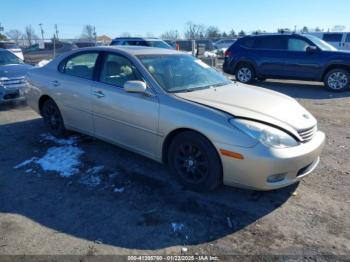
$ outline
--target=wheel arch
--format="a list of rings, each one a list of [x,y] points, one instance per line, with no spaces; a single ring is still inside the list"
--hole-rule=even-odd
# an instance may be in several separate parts
[[[38,108],[41,115],[42,115],[42,108],[44,104],[47,100],[51,100],[50,99],[54,101],[49,95],[42,95],[39,99],[38,104]]]
[[[256,65],[252,60],[246,59],[241,59],[235,64],[234,71],[235,75],[237,72],[238,67],[242,64],[250,64],[248,65],[252,66],[253,70],[254,70],[254,74],[257,75],[257,70]]]
[[[321,80],[324,81],[326,76],[331,70],[338,69],[338,68],[341,69],[348,71],[350,74],[350,65],[339,64],[335,63],[337,64],[332,64],[327,66],[322,75],[322,76]]]
[[[191,128],[181,127],[183,128],[178,128],[173,130],[169,133],[167,135],[164,140],[162,147],[162,161],[163,163],[167,163],[168,162],[167,155],[168,157],[169,147],[174,138],[181,133],[189,131],[196,133],[206,138],[212,145],[215,149],[219,157],[221,166],[222,168],[222,163],[220,155],[217,149],[212,142],[208,137],[208,136],[197,130]]]

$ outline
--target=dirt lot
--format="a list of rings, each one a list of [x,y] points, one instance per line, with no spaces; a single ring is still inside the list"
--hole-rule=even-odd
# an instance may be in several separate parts
[[[258,85],[293,96],[319,120],[319,128],[327,134],[327,141],[320,164],[316,171],[297,185],[273,192],[260,192],[224,187],[210,194],[200,194],[184,190],[169,173],[166,167],[135,154],[97,140],[82,136],[75,137],[73,145],[47,137],[41,118],[25,105],[1,105],[0,113],[0,255],[24,254],[28,255],[49,254],[95,255],[108,254],[174,254],[255,255],[296,255],[306,259],[310,256],[327,255],[343,255],[342,259],[350,256],[350,158],[350,93],[335,94],[325,91],[319,84],[287,81],[269,81]],[[65,177],[54,172],[44,172],[35,161],[48,153],[50,149],[70,146],[80,150],[77,175]],[[30,158],[29,164],[19,164]]]

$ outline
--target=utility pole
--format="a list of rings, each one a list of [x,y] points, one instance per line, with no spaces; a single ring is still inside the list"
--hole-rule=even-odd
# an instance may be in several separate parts
[[[39,25],[41,33],[42,39],[43,43],[44,41],[44,31],[42,27],[42,23],[39,24]]]
[[[95,25],[93,28],[93,34],[94,38],[95,46],[97,45],[97,33],[96,35]]]
[[[58,28],[56,23],[55,26],[55,35],[58,41],[59,37],[58,33],[59,34]]]

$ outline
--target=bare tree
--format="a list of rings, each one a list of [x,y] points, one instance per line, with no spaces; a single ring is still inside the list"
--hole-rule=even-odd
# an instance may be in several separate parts
[[[214,26],[209,26],[206,31],[206,37],[211,38],[219,37],[221,36],[219,28]]]
[[[232,37],[236,37],[236,34],[234,29],[233,29],[229,32],[229,36]]]
[[[35,34],[35,32],[32,26],[30,25],[29,25],[25,27],[25,32],[24,37],[26,41],[27,39],[27,41],[29,45],[29,46],[33,44],[35,39],[37,38]]]
[[[127,32],[123,32],[125,33],[120,34],[120,37],[131,37],[131,34]]]
[[[169,40],[176,40],[180,38],[179,32],[176,30],[169,30],[171,31],[164,32],[161,36],[162,39]]]
[[[306,26],[304,26],[301,31],[303,33],[308,33],[309,31],[308,27]]]
[[[205,28],[204,26],[199,24],[195,24],[192,22],[187,22],[185,28],[185,34],[184,32],[185,38],[190,39],[195,39],[202,38],[204,35]]]
[[[81,38],[90,42],[93,42],[95,39],[96,34],[95,31],[95,27],[92,25],[88,24],[83,27],[83,29],[82,33]]]
[[[8,31],[6,34],[9,38],[15,41],[16,45],[20,44],[19,43],[20,38],[21,39],[23,35],[21,31],[16,29],[15,29]]]
[[[239,37],[242,37],[246,35],[246,34],[242,29],[238,34]]]

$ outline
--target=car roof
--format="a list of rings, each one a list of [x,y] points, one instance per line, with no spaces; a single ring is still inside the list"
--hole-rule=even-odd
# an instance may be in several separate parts
[[[248,35],[241,38],[250,37],[257,37],[274,36],[303,36],[307,34],[291,33],[287,32],[289,33],[266,33],[265,35],[265,33],[254,35]]]
[[[100,47],[92,47],[80,48],[79,51],[85,51],[83,50],[89,51],[93,51],[91,50],[98,51],[111,51],[116,50],[128,53],[135,56],[140,55],[163,55],[180,54],[184,54],[184,52],[177,51],[172,49],[159,48],[142,46],[102,46]]]
[[[136,40],[152,41],[163,41],[163,40],[158,38],[152,37],[118,37],[113,39],[114,40],[133,40],[138,41]]]

